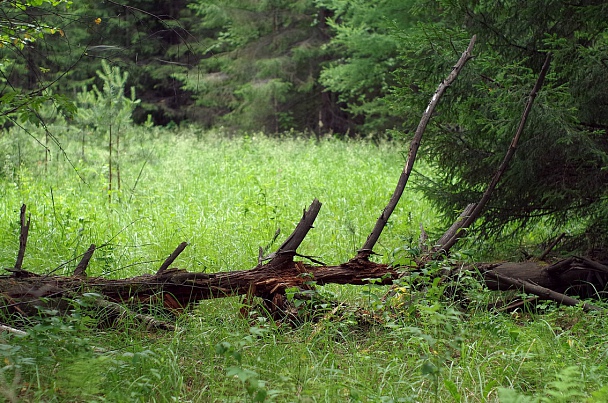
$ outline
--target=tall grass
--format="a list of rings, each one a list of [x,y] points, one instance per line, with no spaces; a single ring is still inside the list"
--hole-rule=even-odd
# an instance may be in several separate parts
[[[107,157],[101,145],[86,150],[86,160],[79,158],[79,148],[64,144],[66,155],[56,152],[48,166],[40,160],[12,167],[12,174],[3,181],[1,220],[9,225],[4,226],[0,245],[2,264],[9,265],[16,246],[16,221],[21,203],[26,203],[34,222],[26,263],[34,270],[43,270],[51,263],[66,261],[85,250],[92,243],[105,246],[94,259],[91,269],[94,274],[131,275],[154,269],[154,264],[137,263],[162,258],[184,239],[191,245],[180,259],[180,265],[191,270],[223,270],[246,269],[256,264],[258,246],[267,246],[277,229],[282,229],[282,240],[292,231],[302,212],[316,197],[324,204],[314,229],[301,248],[302,253],[313,254],[334,263],[346,260],[361,246],[393,190],[402,165],[402,146],[394,143],[373,143],[304,138],[270,139],[260,134],[230,139],[211,133],[195,135],[188,131],[172,136],[161,136],[141,131],[129,133],[120,159],[122,190],[114,192],[113,203],[109,204],[107,196]],[[435,224],[435,217],[417,194],[407,193],[403,199],[378,250],[387,255],[407,237],[416,237],[417,226],[422,223],[428,228]]]
[[[127,323],[112,329],[98,330],[84,308],[86,300],[67,317],[45,315],[22,337],[0,334],[0,354],[5,366],[0,371],[0,393],[9,401],[143,401],[239,402],[244,401],[318,402],[360,401],[367,402],[455,402],[520,401],[602,401],[606,397],[608,334],[604,313],[583,314],[580,309],[541,305],[539,314],[497,314],[484,309],[491,297],[471,281],[469,309],[464,313],[440,296],[443,284],[432,284],[422,291],[404,281],[392,299],[382,300],[386,288],[371,285],[360,287],[324,287],[319,290],[318,315],[296,326],[274,322],[255,309],[247,319],[238,316],[239,298],[204,301],[177,320],[176,332],[149,333]],[[107,202],[107,156],[101,139],[87,139],[84,156],[80,144],[70,141],[71,128],[66,128],[62,142],[65,154],[53,146],[49,163],[29,135],[16,130],[0,138],[4,153],[0,194],[0,259],[4,268],[13,265],[18,247],[18,210],[26,202],[33,222],[23,268],[41,273],[70,274],[76,257],[92,243],[99,245],[88,274],[118,278],[154,272],[176,245],[185,240],[190,244],[174,265],[193,271],[245,270],[256,265],[259,246],[266,247],[279,227],[282,231],[273,250],[291,232],[305,207],[316,197],[324,203],[315,226],[299,250],[331,264],[351,258],[364,241],[393,190],[403,164],[403,145],[396,143],[302,138],[270,138],[257,134],[232,138],[188,128],[171,134],[143,128],[124,133],[120,158],[122,188]],[[421,222],[429,232],[442,230],[435,214],[420,195],[407,190],[378,245],[381,260],[390,262],[395,249],[416,246]]]

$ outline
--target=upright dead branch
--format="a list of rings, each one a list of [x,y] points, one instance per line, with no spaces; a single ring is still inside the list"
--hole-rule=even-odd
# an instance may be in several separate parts
[[[280,262],[293,259],[297,252],[296,251],[299,246],[308,234],[309,230],[313,228],[313,224],[319,212],[322,205],[316,197],[307,210],[304,211],[301,219],[292,233],[278,249],[277,251],[268,256],[272,263],[277,264],[280,257]]]
[[[165,270],[169,268],[169,267],[188,245],[188,243],[187,242],[183,242],[178,245],[178,246],[171,254],[163,263],[158,270],[156,274],[157,275],[158,275],[162,274]]]
[[[445,244],[440,244],[434,249],[448,252],[455,243],[465,234],[466,230],[479,216],[489,200],[493,192],[507,168],[517,148],[518,143],[522,134],[535,99],[538,93],[542,87],[547,73],[550,66],[551,56],[552,55],[548,54],[534,87],[530,93],[518,127],[507,152],[502,162],[494,175],[482,197],[468,217],[466,218],[461,227]]]
[[[447,89],[455,80],[467,62],[473,57],[471,53],[475,44],[476,36],[473,36],[467,48],[462,55],[447,78],[440,84],[424,112],[411,142],[405,166],[401,174],[396,188],[387,205],[378,219],[371,233],[362,247],[358,252],[357,258],[362,258],[366,259],[373,253],[373,249],[396,206],[402,195],[414,165],[417,152],[419,148],[422,136],[438,102]]]
[[[444,245],[462,229],[464,224],[471,214],[476,207],[476,203],[471,203],[465,208],[458,218],[452,225],[443,235],[437,242],[437,246],[434,247],[432,251],[436,252],[440,250],[439,245]]]
[[[83,254],[83,256],[81,260],[76,267],[73,274],[75,276],[86,276],[86,269],[94,252],[96,247],[95,244],[91,244],[87,251]]]
[[[20,230],[19,245],[19,249],[14,269],[18,271],[22,270],[23,261],[27,244],[27,240],[30,226],[30,217],[28,217],[26,222],[26,204],[22,204],[20,212]]]

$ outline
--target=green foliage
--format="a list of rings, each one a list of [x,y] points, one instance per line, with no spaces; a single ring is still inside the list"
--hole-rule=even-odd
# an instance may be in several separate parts
[[[336,57],[322,70],[320,81],[327,89],[338,94],[340,100],[351,115],[352,119],[360,125],[356,129],[366,132],[386,130],[398,125],[398,121],[385,102],[384,98],[396,84],[392,73],[399,67],[399,38],[394,34],[395,30],[408,31],[415,26],[415,13],[411,12],[416,2],[399,0],[365,1],[317,0],[316,5],[331,10],[332,16],[326,21],[333,31],[333,36],[328,47]]]
[[[193,25],[192,14],[186,7],[185,2],[160,3],[147,0],[132,1],[127,5],[86,0],[70,4],[70,10],[65,10],[68,3],[43,1],[43,5],[15,13],[5,12],[4,18],[16,20],[11,26],[22,22],[44,32],[56,34],[30,40],[20,49],[9,47],[0,48],[0,54],[3,58],[1,80],[7,83],[2,92],[17,90],[32,97],[43,87],[52,86],[55,94],[74,94],[84,85],[90,86],[96,71],[102,69],[101,61],[105,60],[129,72],[133,85],[144,101],[138,107],[134,117],[137,122],[144,121],[148,114],[152,114],[156,123],[166,124],[173,120],[184,120],[189,112],[187,107],[191,102],[187,94],[180,90],[177,81],[170,76],[174,73],[185,71],[196,63],[198,56],[194,54],[189,42],[196,42],[197,32]],[[12,2],[3,2],[3,9],[12,7]]]
[[[59,28],[48,24],[37,16],[37,9],[46,6],[53,8],[58,8],[62,5],[70,6],[73,1],[65,0],[30,0],[26,1],[10,1],[2,2],[1,7],[2,13],[0,19],[0,48],[8,48],[17,51],[23,50],[25,46],[33,43],[37,40],[42,39],[47,35],[51,35],[58,33],[63,36],[64,32]]]
[[[77,123],[83,127],[88,127],[105,130],[110,127],[121,128],[127,128],[132,122],[132,114],[136,106],[140,103],[140,99],[136,99],[134,87],[130,87],[130,95],[125,95],[126,83],[129,76],[128,72],[121,72],[120,68],[116,66],[112,66],[107,62],[104,59],[101,64],[102,70],[97,70],[97,75],[102,80],[103,84],[101,91],[94,83],[89,91],[85,86],[77,95],[78,112],[75,119]]]
[[[525,101],[534,84],[545,56],[550,52],[553,56],[551,70],[536,100],[515,157],[483,214],[482,232],[486,234],[498,234],[506,229],[521,228],[545,218],[558,230],[571,231],[581,241],[594,239],[585,247],[601,246],[605,238],[597,229],[606,222],[605,189],[608,155],[605,132],[608,127],[608,109],[605,97],[606,69],[600,61],[608,49],[606,41],[608,26],[604,18],[606,3],[595,2],[579,7],[563,2],[538,2],[522,4],[518,2],[483,3],[464,1],[426,2],[421,19],[425,21],[416,31],[404,31],[400,59],[402,67],[399,71],[400,88],[395,90],[392,106],[408,118],[407,129],[413,130],[438,84],[450,70],[473,34],[478,34],[475,56],[441,102],[426,133],[421,154],[436,168],[437,176],[432,178],[418,177],[418,182],[427,195],[450,219],[454,219],[467,204],[478,200],[507,150],[521,117]],[[577,228],[567,224],[573,220],[579,224]]]
[[[511,389],[499,388],[498,395],[501,402],[508,403],[525,403],[542,402],[549,403],[558,402],[562,403],[573,402],[599,402],[598,398],[605,398],[605,388],[600,389],[589,396],[582,388],[580,368],[574,366],[563,368],[556,376],[556,379],[548,383],[541,395],[533,398],[517,392]]]
[[[186,73],[174,75],[184,82],[185,88],[194,92],[198,104],[212,114],[209,124],[222,123],[230,127],[248,131],[282,132],[291,129],[318,129],[319,110],[328,106],[322,104],[321,87],[316,83],[324,55],[321,45],[327,40],[322,23],[314,18],[316,11],[312,0],[259,2],[245,0],[236,1],[198,1],[189,5],[203,21],[203,27],[213,33],[202,41],[199,48],[203,56],[200,62],[198,74]],[[224,117],[220,121],[218,114]]]
[[[269,334],[269,328],[263,326],[261,327],[254,326],[249,329],[249,333],[233,345],[230,342],[224,341],[215,346],[215,350],[216,354],[226,357],[229,361],[235,361],[235,365],[231,365],[226,368],[226,377],[233,379],[238,379],[242,384],[246,392],[249,401],[254,402],[262,402],[273,399],[284,392],[280,390],[269,390],[266,388],[267,382],[260,379],[259,373],[244,366],[242,361],[243,355],[240,350],[253,347],[258,339],[262,340]]]
[[[54,20],[44,18],[44,13],[52,13],[59,12],[70,6],[72,2],[65,0],[36,0],[34,1],[6,1],[0,3],[0,82],[2,86],[0,93],[0,125],[4,125],[8,121],[31,122],[36,124],[40,123],[40,110],[43,105],[51,103],[55,105],[57,109],[68,116],[74,112],[74,106],[65,96],[55,93],[49,89],[51,83],[44,82],[43,78],[48,69],[42,64],[38,65],[26,57],[26,51],[48,37],[55,35],[63,37],[65,33],[61,28],[53,24]],[[13,80],[14,76],[23,70],[35,78],[36,88],[23,88]]]

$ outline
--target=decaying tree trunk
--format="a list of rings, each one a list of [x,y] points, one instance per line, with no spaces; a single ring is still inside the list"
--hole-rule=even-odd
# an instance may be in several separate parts
[[[293,232],[276,252],[264,257],[261,248],[257,266],[250,270],[213,273],[192,273],[169,266],[187,246],[185,242],[179,245],[154,274],[118,280],[86,276],[87,265],[95,250],[95,245],[91,245],[70,277],[35,274],[21,269],[27,241],[30,220],[25,220],[25,206],[20,210],[21,233],[18,257],[10,275],[0,276],[0,304],[5,318],[12,315],[27,316],[37,312],[40,307],[61,308],[79,295],[98,296],[95,304],[114,319],[127,314],[124,306],[152,304],[176,313],[201,300],[234,296],[245,296],[248,302],[254,297],[262,298],[270,312],[284,310],[286,290],[292,288],[309,289],[315,285],[336,284],[367,284],[372,280],[377,284],[392,284],[395,280],[406,277],[410,271],[418,270],[432,259],[440,258],[446,254],[474,221],[488,200],[515,152],[534,98],[540,89],[549,66],[549,56],[530,95],[518,129],[503,161],[491,181],[480,202],[470,204],[460,217],[418,262],[418,267],[411,268],[395,267],[370,261],[373,249],[403,192],[412,169],[424,130],[440,98],[470,59],[475,41],[475,36],[447,78],[439,86],[425,111],[411,143],[406,163],[394,193],[366,241],[355,257],[341,265],[329,266],[296,252],[312,227],[322,205],[316,198],[305,212]],[[519,289],[542,298],[572,305],[580,303],[571,296],[596,297],[605,290],[608,279],[608,263],[573,257],[548,266],[530,262],[523,263],[481,264],[452,271],[451,276],[462,270],[477,272],[490,290]],[[151,327],[170,328],[169,324],[159,322],[146,315],[135,314],[135,319]],[[294,260],[296,256],[306,258],[315,265]],[[584,310],[598,309],[591,305],[583,304]],[[18,332],[17,329],[0,324],[0,330],[7,328]]]

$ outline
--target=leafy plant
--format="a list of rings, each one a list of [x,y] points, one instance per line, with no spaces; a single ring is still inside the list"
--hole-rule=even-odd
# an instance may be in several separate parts
[[[90,91],[84,86],[77,97],[79,107],[76,119],[82,130],[82,155],[84,159],[85,139],[85,131],[92,129],[108,135],[108,200],[111,201],[113,192],[121,190],[120,161],[120,146],[121,130],[127,129],[132,123],[132,114],[135,108],[141,101],[135,97],[135,88],[131,87],[129,96],[125,95],[126,83],[129,76],[128,72],[121,73],[120,68],[112,65],[102,59],[102,70],[98,70],[97,74],[103,83],[101,91],[94,83]],[[114,177],[116,178],[116,189],[112,188]]]
[[[532,397],[526,395],[515,391],[511,389],[499,388],[498,393],[501,402],[510,403],[522,403],[543,402],[548,403],[557,402],[561,403],[586,401],[589,402],[599,402],[598,398],[602,398],[606,396],[605,387],[595,392],[590,396],[584,391],[584,384],[581,380],[581,376],[580,369],[575,366],[570,366],[562,369],[556,376],[555,380],[548,383],[542,393]]]
[[[259,374],[243,365],[242,361],[243,355],[240,350],[254,343],[256,338],[264,336],[269,330],[261,327],[252,327],[248,330],[250,334],[244,337],[234,345],[225,341],[220,343],[215,346],[215,353],[236,361],[234,365],[227,367],[226,372],[226,376],[230,378],[236,378],[241,382],[251,402],[262,402],[273,399],[282,392],[278,390],[268,390],[266,386],[266,382],[260,379]]]

